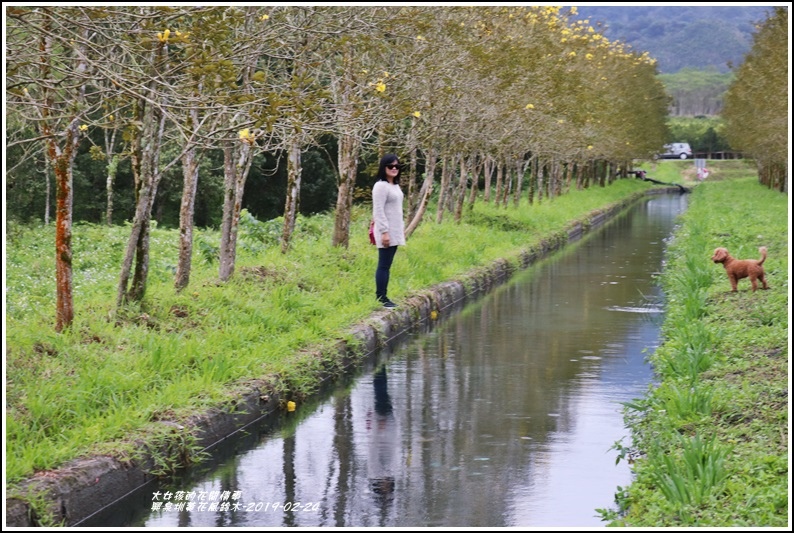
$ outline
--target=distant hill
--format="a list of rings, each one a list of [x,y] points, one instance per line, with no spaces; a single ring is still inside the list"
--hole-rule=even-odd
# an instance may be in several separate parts
[[[762,22],[772,10],[772,6],[719,6],[713,5],[689,6],[601,6],[579,5],[577,9],[579,20],[586,19],[610,40],[617,40],[631,46],[634,51],[642,52],[646,51],[657,60],[660,73],[671,74],[685,68],[701,70],[716,70],[723,73],[728,72],[731,65],[737,66],[744,60],[744,56],[752,47],[755,24]]]

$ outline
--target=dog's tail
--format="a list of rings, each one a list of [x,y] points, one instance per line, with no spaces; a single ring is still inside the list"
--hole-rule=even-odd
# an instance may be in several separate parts
[[[764,265],[763,264],[766,259],[767,255],[767,248],[763,246],[759,248],[760,255],[761,253],[761,258],[758,262],[758,266]]]

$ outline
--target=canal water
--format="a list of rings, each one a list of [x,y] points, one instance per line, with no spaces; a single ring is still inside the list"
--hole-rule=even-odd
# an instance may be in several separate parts
[[[225,444],[211,464],[172,481],[148,487],[91,519],[89,525],[165,528],[182,527],[604,527],[597,509],[613,509],[615,491],[631,483],[631,470],[624,460],[616,464],[615,442],[630,443],[620,404],[642,396],[653,379],[646,359],[658,343],[662,314],[662,295],[654,280],[664,262],[665,242],[686,205],[687,195],[650,196],[601,228],[519,274],[495,291],[384,349],[367,368],[321,398]]]

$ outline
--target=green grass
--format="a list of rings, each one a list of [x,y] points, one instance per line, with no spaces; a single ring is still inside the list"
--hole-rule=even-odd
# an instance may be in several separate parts
[[[114,313],[120,262],[130,228],[75,224],[74,231],[75,324],[61,335],[54,332],[53,227],[27,227],[9,223],[6,234],[6,488],[38,471],[56,468],[72,458],[101,453],[133,459],[139,451],[138,439],[164,451],[154,466],[156,474],[202,458],[190,434],[175,435],[156,421],[178,421],[233,398],[239,382],[262,378],[294,400],[311,402],[318,375],[340,363],[330,346],[378,307],[373,297],[376,254],[365,233],[370,215],[364,206],[354,211],[349,249],[331,247],[332,218],[329,214],[299,219],[291,252],[280,254],[280,220],[263,222],[243,217],[235,276],[227,283],[217,282],[218,232],[197,230],[190,286],[178,294],[173,287],[179,236],[176,230],[153,229],[149,285],[144,303]],[[700,526],[781,527],[788,523],[788,258],[787,197],[758,185],[745,161],[708,162],[712,175],[695,189],[667,254],[667,265],[660,279],[667,298],[662,344],[651,357],[659,382],[642,398],[626,403],[626,419],[632,430],[631,444],[615,443],[619,460],[632,459],[636,480],[616,492],[620,512],[600,510],[610,526],[651,527]],[[480,200],[459,225],[450,216],[439,226],[432,211],[395,259],[390,294],[397,300],[500,259],[516,264],[522,251],[559,236],[568,223],[649,188],[649,183],[630,179],[517,208],[488,206]],[[772,290],[750,293],[747,279],[733,295],[722,267],[709,261],[713,248],[724,245],[737,257],[756,257],[761,244],[770,250],[765,266]],[[693,162],[665,161],[647,164],[650,178],[673,183],[692,184]]]
[[[6,477],[10,484],[78,457],[101,453],[132,458],[139,440],[155,443],[162,439],[157,420],[179,421],[232,399],[241,381],[263,378],[288,397],[301,403],[317,389],[319,374],[337,368],[336,340],[349,337],[349,328],[379,308],[374,297],[374,272],[377,254],[367,239],[368,208],[361,206],[352,215],[350,248],[331,247],[333,217],[328,214],[299,219],[289,254],[280,253],[280,220],[262,222],[243,215],[235,276],[227,283],[218,283],[218,232],[196,230],[190,286],[178,293],[172,287],[178,252],[178,230],[152,229],[149,278],[145,301],[116,313],[114,307],[121,261],[130,227],[77,224],[73,227],[75,320],[72,328],[58,335],[54,331],[55,295],[53,255],[54,227],[8,225],[6,257]],[[438,283],[462,277],[474,269],[504,258],[518,267],[520,254],[547,238],[559,236],[568,223],[648,189],[652,185],[638,180],[620,180],[609,186],[577,191],[531,206],[496,208],[479,200],[458,225],[449,216],[438,226],[433,211],[398,253],[392,271],[389,296],[398,300]],[[176,446],[178,454],[189,454],[191,446]]]
[[[618,516],[602,511],[612,526],[649,527],[699,526],[784,527],[788,524],[788,308],[788,197],[759,185],[755,179],[737,177],[730,165],[696,188],[668,251],[668,261],[661,279],[667,302],[662,344],[651,357],[660,384],[650,388],[645,398],[627,404],[627,420],[632,430],[632,445],[615,444],[622,458],[634,457],[635,482],[615,495],[622,512]],[[739,282],[739,293],[732,293],[723,267],[709,260],[715,247],[726,246],[736,258],[756,258],[761,245],[768,247],[770,255],[764,265],[771,290],[752,293],[748,279]]]

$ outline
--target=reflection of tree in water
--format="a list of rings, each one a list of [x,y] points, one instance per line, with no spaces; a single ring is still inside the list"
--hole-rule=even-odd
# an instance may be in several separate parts
[[[376,502],[383,506],[393,501],[395,486],[394,469],[397,441],[397,429],[391,401],[387,388],[387,379],[385,366],[381,366],[375,373],[373,381],[375,394],[374,417],[367,421],[370,434],[369,461],[369,472],[370,486],[375,496]]]

